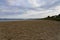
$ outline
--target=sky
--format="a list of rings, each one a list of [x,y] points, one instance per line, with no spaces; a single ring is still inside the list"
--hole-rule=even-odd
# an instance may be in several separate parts
[[[25,19],[32,18],[43,18],[49,16],[57,15],[60,14],[60,0],[0,0],[0,18],[21,18]]]

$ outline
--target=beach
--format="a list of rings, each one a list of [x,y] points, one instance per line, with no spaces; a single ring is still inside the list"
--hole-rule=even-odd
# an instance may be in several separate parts
[[[27,20],[23,21],[12,21],[0,22],[0,40],[60,40],[60,21],[56,21],[48,20]]]

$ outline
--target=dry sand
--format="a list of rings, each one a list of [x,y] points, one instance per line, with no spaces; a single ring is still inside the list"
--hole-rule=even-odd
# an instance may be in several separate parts
[[[11,22],[13,21],[9,22],[0,22],[0,40],[60,40],[60,22],[59,21],[55,21],[45,20],[33,20],[29,21],[17,21]]]

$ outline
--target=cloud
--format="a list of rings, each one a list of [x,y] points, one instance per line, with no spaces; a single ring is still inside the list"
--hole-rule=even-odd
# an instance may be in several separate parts
[[[7,0],[8,4],[8,5],[13,6],[17,6],[28,7],[40,7],[46,5],[48,2],[48,0],[44,1],[45,0]]]
[[[60,0],[4,0],[6,1],[2,0],[4,1],[0,0],[1,1],[0,4],[0,18],[42,18],[47,16],[50,15],[50,16],[55,15],[60,13]]]
[[[9,6],[18,6],[23,7],[28,7],[29,6],[29,4],[27,0],[7,0]],[[27,6],[27,5],[28,5],[28,6]]]
[[[60,0],[45,0],[46,3],[42,6],[40,7],[43,8],[48,9],[52,7],[54,7],[60,5]]]

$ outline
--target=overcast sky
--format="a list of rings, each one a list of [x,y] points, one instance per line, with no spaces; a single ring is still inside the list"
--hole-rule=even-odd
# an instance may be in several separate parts
[[[0,18],[42,18],[47,16],[50,15],[50,16],[60,14],[60,0],[0,0]]]

